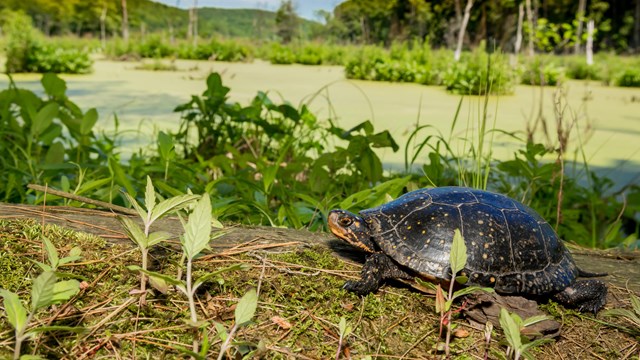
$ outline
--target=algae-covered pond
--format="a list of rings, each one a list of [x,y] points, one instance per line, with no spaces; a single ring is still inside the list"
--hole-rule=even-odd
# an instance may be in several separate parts
[[[378,130],[388,129],[402,148],[415,124],[428,124],[448,136],[461,97],[447,93],[442,87],[380,82],[346,80],[341,66],[272,65],[265,62],[235,63],[193,61],[176,61],[177,71],[151,71],[135,70],[136,63],[97,60],[92,74],[65,76],[71,99],[84,108],[97,107],[101,115],[99,127],[106,130],[114,129],[114,113],[118,116],[121,130],[145,130],[127,135],[127,152],[149,142],[149,130],[178,128],[179,115],[173,112],[175,106],[189,100],[191,95],[201,93],[205,88],[205,76],[212,71],[221,73],[225,85],[231,88],[230,99],[245,104],[260,91],[268,92],[274,101],[287,101],[295,105],[307,103],[320,119],[334,118],[341,127],[348,128],[370,119]],[[549,124],[548,133],[555,140],[557,114],[561,112],[566,127],[576,120],[570,145],[575,149],[582,142],[585,156],[591,168],[621,184],[640,181],[640,89],[608,87],[593,81],[568,81],[563,88],[518,86],[513,96],[490,97],[487,109],[489,124],[495,123],[495,128],[524,136],[528,125],[541,114]],[[469,136],[469,128],[474,131],[483,112],[484,97],[464,97],[453,138]],[[518,147],[508,136],[496,135],[493,147],[494,156],[508,159]],[[394,153],[388,150],[380,153],[386,165],[391,167],[404,165],[403,150]],[[39,75],[14,75],[15,83],[30,89],[39,89]],[[8,81],[7,77],[0,77],[0,87],[6,88]],[[543,131],[538,128],[539,140],[544,140]],[[464,149],[463,142],[458,142],[460,150]]]

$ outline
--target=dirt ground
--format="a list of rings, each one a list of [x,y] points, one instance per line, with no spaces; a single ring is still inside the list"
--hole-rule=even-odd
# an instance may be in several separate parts
[[[63,268],[65,272],[83,281],[82,291],[68,302],[38,312],[33,323],[37,325],[65,325],[85,328],[80,335],[58,331],[41,333],[23,346],[22,354],[36,354],[49,359],[161,359],[188,358],[178,348],[190,348],[195,337],[201,343],[205,332],[210,342],[207,358],[241,359],[246,355],[252,358],[279,359],[443,359],[440,319],[434,308],[434,298],[401,283],[389,283],[376,293],[361,298],[342,289],[344,281],[358,277],[363,256],[325,234],[285,229],[232,227],[228,233],[211,244],[213,250],[195,261],[196,276],[236,263],[248,265],[248,270],[225,273],[202,286],[197,293],[198,318],[207,322],[199,331],[183,322],[189,315],[186,298],[176,290],[163,294],[154,290],[146,295],[146,304],[140,304],[140,295],[131,291],[139,287],[139,274],[128,270],[125,266],[140,264],[140,254],[123,232],[113,214],[103,211],[66,208],[46,208],[0,204],[0,287],[18,293],[27,305],[32,280],[40,271],[30,260],[43,261],[41,235],[47,236],[64,256],[74,245],[82,248],[83,259]],[[640,328],[623,318],[579,313],[550,302],[544,302],[538,307],[561,325],[559,334],[553,341],[529,350],[534,359],[640,359]],[[608,269],[609,294],[606,308],[630,309],[630,294],[640,293],[640,261],[638,253],[598,252],[573,249],[577,261],[590,270]],[[507,348],[502,330],[494,329],[487,347],[484,333],[471,327],[462,313],[455,313],[453,323],[461,330],[451,343],[451,359],[504,359]],[[233,325],[235,307],[239,299],[251,288],[258,291],[258,308],[251,324],[236,332],[230,352],[219,355],[222,342],[215,324],[230,330]],[[154,229],[170,232],[174,237],[170,243],[152,250],[150,269],[169,275],[179,272],[180,254],[175,251],[181,228],[178,219],[165,219]],[[13,331],[4,315],[0,315],[0,358],[11,356],[13,347]],[[353,330],[341,343],[339,325],[342,317]],[[465,302],[456,302],[453,309],[458,309]]]

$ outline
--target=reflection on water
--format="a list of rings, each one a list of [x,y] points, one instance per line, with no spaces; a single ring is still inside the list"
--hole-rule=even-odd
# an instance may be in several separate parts
[[[177,61],[178,68],[185,71],[157,72],[134,70],[135,63],[96,61],[93,74],[66,76],[69,97],[84,109],[96,106],[101,116],[97,128],[107,131],[114,130],[114,113],[118,118],[127,148],[124,154],[133,152],[137,146],[149,144],[151,132],[161,129],[177,129],[180,115],[172,112],[175,106],[189,100],[191,95],[203,93],[206,75],[212,71],[220,72],[226,86],[231,87],[230,98],[245,104],[261,90],[267,91],[276,103],[285,99],[294,105],[307,102],[320,120],[336,115],[339,126],[347,128],[370,119],[378,130],[388,129],[400,145],[404,144],[411,129],[417,124],[431,124],[448,138],[460,97],[446,93],[442,87],[345,80],[341,67],[332,66],[272,65],[259,61],[249,64],[209,62]],[[566,86],[562,104],[558,107],[566,124],[574,123],[570,144],[584,143],[584,155],[592,168],[622,184],[629,181],[640,182],[640,102],[634,100],[640,97],[640,89],[606,87],[596,83],[573,81]],[[489,124],[523,138],[528,121],[540,115],[549,124],[548,133],[555,137],[554,88],[519,86],[514,96],[490,97],[487,116]],[[461,138],[472,138],[483,113],[484,100],[476,97],[465,97],[456,126],[452,133],[454,152],[468,150]],[[502,159],[513,158],[513,152],[522,146],[508,136],[497,134],[494,140],[493,155]],[[402,149],[396,153],[386,150],[379,153],[389,168],[404,167],[404,154]],[[39,75],[15,75],[14,80],[21,86],[40,92]],[[6,88],[9,79],[0,76],[0,88]],[[582,160],[582,153],[576,153],[577,158]]]

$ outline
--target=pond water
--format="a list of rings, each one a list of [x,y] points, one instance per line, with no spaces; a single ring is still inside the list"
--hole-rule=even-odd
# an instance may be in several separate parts
[[[94,73],[87,75],[65,75],[69,97],[84,109],[96,107],[100,113],[99,128],[108,131],[114,128],[114,113],[118,116],[121,130],[132,131],[126,137],[125,149],[130,152],[149,143],[153,130],[176,129],[179,123],[179,114],[173,112],[174,107],[189,100],[191,95],[203,93],[207,73],[214,71],[221,73],[225,85],[231,88],[230,99],[246,104],[260,91],[266,91],[275,102],[286,100],[295,106],[305,102],[322,120],[332,116],[342,128],[349,128],[370,119],[378,131],[388,129],[402,148],[399,152],[381,151],[380,155],[388,168],[404,167],[404,145],[415,123],[432,125],[448,138],[460,96],[449,94],[441,87],[379,82],[346,80],[341,66],[272,65],[266,62],[236,63],[193,61],[176,61],[179,71],[158,72],[135,70],[136,63],[97,60],[94,66]],[[523,138],[528,125],[541,114],[546,121],[551,139],[556,139],[556,124],[559,112],[566,127],[574,124],[569,144],[572,152],[581,144],[589,165],[598,172],[615,180],[617,184],[640,183],[640,89],[607,87],[595,82],[569,81],[561,91],[553,87],[518,86],[514,95],[490,97],[487,109],[489,127],[516,133]],[[477,128],[484,106],[484,97],[464,97],[457,125],[452,133],[454,139],[470,137]],[[511,158],[522,145],[503,135],[496,135],[493,147],[494,156],[503,159]],[[40,75],[14,75],[16,83],[27,88],[40,91]],[[453,140],[454,151],[463,152],[469,148],[463,140]],[[9,80],[4,75],[0,79],[0,88],[5,89]],[[544,141],[543,131],[539,127],[537,139]],[[416,161],[423,164],[425,155]]]

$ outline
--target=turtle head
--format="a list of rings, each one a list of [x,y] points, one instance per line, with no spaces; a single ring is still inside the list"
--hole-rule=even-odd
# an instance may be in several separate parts
[[[329,228],[334,235],[352,245],[372,253],[376,251],[375,246],[372,240],[372,233],[367,223],[362,217],[344,210],[331,210],[328,216],[328,224]]]

